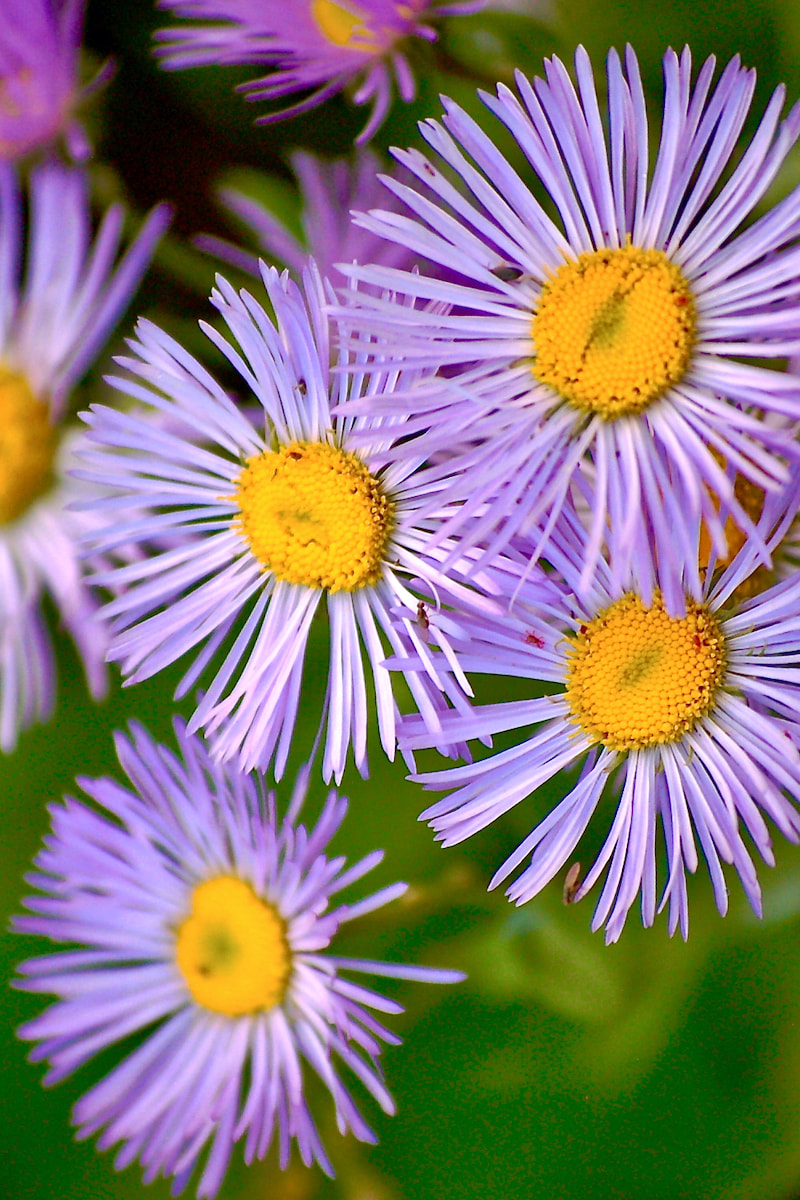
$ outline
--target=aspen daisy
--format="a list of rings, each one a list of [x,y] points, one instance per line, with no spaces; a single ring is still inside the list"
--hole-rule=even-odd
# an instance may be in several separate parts
[[[99,524],[87,544],[97,552],[153,540],[165,532],[191,540],[139,562],[95,575],[95,581],[122,593],[104,609],[114,631],[110,655],[131,683],[149,677],[197,646],[202,648],[178,690],[182,696],[209,667],[210,681],[189,724],[191,732],[203,728],[223,760],[237,755],[244,769],[284,769],[296,718],[311,621],[324,602],[331,626],[323,773],[341,779],[350,746],[358,769],[366,773],[368,701],[363,656],[372,673],[381,745],[393,756],[397,713],[389,674],[382,664],[388,650],[427,654],[411,581],[417,577],[438,586],[445,549],[437,546],[434,522],[417,520],[417,511],[430,505],[430,492],[414,473],[421,460],[386,461],[386,420],[334,418],[330,408],[364,386],[364,378],[333,371],[321,280],[313,268],[307,272],[305,295],[288,276],[265,270],[264,279],[277,324],[248,292],[237,293],[221,276],[212,298],[239,348],[204,323],[205,332],[231,363],[256,402],[259,417],[236,405],[208,373],[173,340],[148,322],[139,322],[133,357],[119,361],[131,374],[110,381],[145,406],[141,414],[96,406],[84,417],[91,429],[82,476],[113,494],[93,507]],[[409,683],[418,707],[434,725],[445,691],[458,704],[458,674],[438,673],[431,665]],[[152,513],[150,520],[118,521],[134,498]],[[372,375],[369,389],[392,389],[396,374]],[[155,430],[146,415],[156,409],[166,415],[170,431]],[[373,431],[352,451],[352,433]]]
[[[58,997],[54,1004],[19,1030],[20,1037],[37,1043],[30,1058],[49,1061],[48,1083],[58,1082],[95,1055],[134,1033],[145,1035],[139,1046],[76,1103],[72,1117],[82,1139],[100,1131],[99,1148],[120,1144],[116,1167],[140,1160],[146,1183],[161,1175],[174,1178],[174,1191],[182,1190],[202,1156],[205,1160],[196,1194],[212,1197],[220,1188],[234,1144],[243,1138],[245,1159],[263,1158],[275,1138],[284,1168],[294,1140],[305,1163],[333,1172],[304,1097],[304,1070],[316,1073],[333,1097],[339,1129],[362,1140],[375,1141],[340,1075],[341,1066],[356,1076],[385,1112],[394,1112],[379,1064],[382,1043],[400,1043],[372,1014],[402,1012],[402,1007],[349,978],[351,972],[445,984],[464,978],[457,972],[339,957],[328,950],[344,924],[402,895],[407,885],[397,883],[354,903],[330,903],[382,860],[379,850],[348,868],[343,857],[327,858],[327,846],[345,817],[348,801],[331,792],[315,826],[298,825],[308,772],[302,773],[284,819],[277,818],[275,798],[251,778],[212,763],[204,746],[177,725],[180,757],[156,744],[140,726],[115,741],[129,787],[109,779],[79,780],[93,804],[71,798],[51,807],[52,829],[27,881],[42,893],[24,901],[31,914],[15,918],[14,927],[70,947],[24,962],[17,987]]]
[[[71,502],[87,495],[87,488],[67,475],[83,433],[67,425],[70,391],[94,359],[139,283],[168,218],[163,207],[153,212],[123,259],[114,267],[124,213],[118,205],[108,211],[92,245],[87,181],[82,171],[51,164],[37,168],[31,175],[27,265],[21,282],[22,199],[12,167],[0,166],[0,485],[0,731],[1,750],[13,750],[20,731],[51,714],[55,699],[55,668],[51,641],[41,606],[48,595],[79,650],[91,694],[97,699],[105,690],[107,633],[97,616],[97,603],[86,584],[77,539],[94,522],[90,506],[80,515],[69,510]]]
[[[574,853],[596,810],[611,799],[617,806],[603,848],[572,895],[580,900],[606,872],[592,927],[606,926],[606,940],[615,941],[640,890],[643,923],[652,924],[657,906],[657,824],[662,826],[668,874],[658,908],[669,906],[669,931],[689,931],[686,874],[698,866],[697,840],[706,859],[719,912],[727,911],[727,886],[720,861],[733,864],[754,911],[760,912],[760,889],[745,833],[765,861],[773,863],[767,816],[790,841],[800,840],[800,816],[793,798],[800,794],[800,690],[796,665],[800,658],[800,577],[796,574],[752,596],[742,587],[759,563],[758,552],[749,541],[718,571],[709,566],[702,598],[684,597],[683,616],[671,616],[658,589],[645,601],[634,586],[618,589],[604,560],[598,563],[591,589],[580,602],[574,597],[583,562],[584,530],[575,522],[562,522],[547,551],[555,572],[532,576],[526,562],[500,559],[497,592],[515,600],[488,611],[448,619],[450,642],[465,670],[532,680],[532,698],[488,706],[441,718],[442,733],[452,741],[519,730],[519,742],[474,764],[416,776],[426,787],[451,793],[422,813],[445,845],[456,844],[487,826],[559,773],[581,768],[563,800],[541,821],[494,875],[492,888],[529,861],[507,892],[517,904],[531,900],[564,866]],[[797,486],[784,512],[764,510],[758,526],[769,550],[777,544],[800,501]],[[400,745],[418,749],[432,742],[416,717],[408,717],[401,723]]]
[[[648,167],[648,120],[637,60],[629,48],[623,66],[615,51],[608,58],[608,114],[604,124],[588,56],[579,48],[575,58],[576,86],[558,58],[545,62],[545,79],[517,76],[518,95],[505,86],[481,99],[516,139],[531,169],[524,178],[503,158],[491,139],[459,106],[446,100],[444,122],[423,121],[421,132],[448,170],[416,151],[397,152],[398,159],[424,185],[420,191],[386,180],[414,215],[374,212],[359,218],[363,226],[464,277],[461,284],[371,265],[344,268],[353,279],[373,285],[354,297],[361,326],[392,345],[385,352],[421,366],[449,366],[449,378],[430,384],[427,403],[417,395],[405,401],[410,432],[424,430],[432,452],[453,453],[471,435],[463,454],[471,468],[453,475],[463,533],[476,541],[492,533],[486,552],[558,512],[572,491],[588,497],[591,518],[580,588],[587,589],[605,541],[617,585],[629,576],[634,559],[657,559],[660,584],[672,572],[699,599],[702,584],[691,537],[700,513],[719,549],[726,543],[717,510],[721,501],[751,539],[759,535],[734,496],[725,463],[762,488],[774,488],[786,479],[786,459],[797,455],[800,380],[777,361],[796,350],[800,336],[800,303],[797,296],[800,220],[797,190],[756,221],[751,219],[800,131],[800,105],[780,121],[785,89],[775,92],[749,144],[739,149],[739,137],[751,105],[756,76],[733,59],[712,88],[715,60],[706,60],[692,84],[690,51],[664,56],[665,95],[661,137],[652,171]],[[380,298],[380,288],[402,296],[452,304],[454,311],[421,322],[405,304]],[[484,521],[468,523],[485,503]]]
[[[386,117],[392,100],[393,83],[406,103],[415,97],[415,80],[403,47],[408,38],[435,40],[436,32],[428,22],[443,15],[474,12],[483,6],[484,0],[444,4],[431,0],[294,0],[289,21],[284,0],[160,0],[162,6],[180,18],[194,19],[194,23],[184,28],[176,26],[158,32],[156,52],[165,68],[175,69],[210,64],[255,63],[271,68],[270,73],[240,88],[250,100],[271,100],[298,93],[310,93],[306,98],[280,111],[259,118],[258,123],[267,123],[306,112],[355,82],[354,103],[373,105],[368,121],[357,142],[367,142]]]

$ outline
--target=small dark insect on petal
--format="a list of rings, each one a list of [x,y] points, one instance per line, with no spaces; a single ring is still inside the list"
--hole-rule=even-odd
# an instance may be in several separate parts
[[[501,264],[496,267],[492,268],[492,273],[496,278],[502,282],[517,282],[525,273],[522,269],[511,264]]]

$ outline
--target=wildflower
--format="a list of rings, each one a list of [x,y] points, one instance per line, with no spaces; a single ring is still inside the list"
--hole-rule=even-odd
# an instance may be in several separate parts
[[[377,204],[385,192],[379,179],[380,159],[368,150],[360,150],[352,163],[345,159],[326,161],[301,150],[291,156],[291,169],[299,184],[303,238],[302,242],[258,200],[232,187],[221,188],[220,197],[225,207],[248,228],[256,238],[258,255],[217,238],[206,236],[196,239],[202,248],[260,279],[259,257],[264,256],[288,268],[297,277],[301,276],[309,257],[313,258],[322,277],[337,282],[340,276],[335,264],[340,261],[379,262],[396,266],[408,264],[410,257],[407,251],[359,228],[350,218],[350,209]]]
[[[425,121],[421,133],[447,166],[446,172],[414,150],[396,156],[424,185],[420,191],[386,180],[413,215],[373,212],[358,219],[363,227],[465,277],[462,284],[371,265],[344,268],[351,278],[374,286],[357,292],[347,318],[386,342],[381,351],[407,363],[448,368],[448,379],[430,382],[427,398],[391,398],[408,416],[407,432],[423,432],[432,452],[470,461],[470,470],[455,470],[449,496],[461,498],[460,534],[476,543],[486,537],[489,557],[515,536],[557,518],[562,505],[583,500],[591,516],[579,589],[587,591],[605,542],[617,586],[630,575],[634,561],[650,563],[646,592],[684,578],[695,600],[703,590],[692,533],[701,514],[718,550],[726,545],[720,504],[751,539],[758,531],[733,493],[729,467],[762,489],[777,489],[787,478],[786,460],[796,457],[800,383],[795,375],[740,359],[776,360],[798,349],[800,310],[797,295],[797,191],[750,225],[752,213],[770,187],[800,130],[800,105],[779,124],[785,89],[776,90],[749,145],[738,151],[738,140],[750,107],[756,76],[732,59],[712,91],[714,59],[705,61],[692,87],[690,53],[665,55],[664,123],[652,173],[648,173],[648,120],[636,57],[628,48],[624,68],[613,50],[608,59],[608,119],[604,127],[588,56],[581,47],[576,55],[577,90],[559,59],[545,62],[546,79],[517,77],[518,96],[503,85],[483,102],[513,135],[555,211],[544,206],[487,135],[458,105],[446,100],[444,122]],[[434,300],[453,309],[421,321],[406,299]],[[378,297],[380,288],[398,294],[394,304]]]
[[[72,157],[77,160],[87,157],[88,147],[84,131],[73,115],[78,94],[78,70],[85,0],[7,0],[0,9],[0,159],[11,160],[48,145],[59,135],[64,134]]]
[[[617,807],[603,848],[579,884],[572,879],[570,899],[581,900],[606,871],[591,928],[605,925],[607,941],[617,940],[639,890],[644,925],[651,925],[656,914],[658,822],[662,825],[668,873],[657,911],[669,904],[669,931],[689,932],[686,874],[698,868],[697,839],[708,866],[719,911],[725,913],[729,896],[721,862],[734,865],[753,909],[760,914],[760,888],[743,829],[765,862],[774,863],[766,817],[790,840],[800,841],[800,817],[793,799],[800,792],[800,687],[795,666],[800,648],[800,577],[795,573],[753,595],[743,585],[759,563],[757,549],[747,541],[727,564],[709,564],[702,598],[684,597],[683,616],[670,616],[659,590],[645,601],[634,586],[616,587],[611,569],[601,559],[590,592],[578,603],[573,593],[582,569],[583,530],[575,522],[570,533],[563,525],[549,548],[550,573],[532,576],[526,562],[500,559],[498,594],[506,595],[506,605],[450,619],[450,641],[465,670],[532,680],[532,697],[442,717],[440,734],[453,741],[519,730],[517,743],[474,764],[416,776],[426,787],[451,793],[422,813],[445,845],[457,844],[493,822],[561,772],[580,769],[563,799],[542,819],[495,874],[489,887],[497,886],[530,859],[507,892],[518,905],[531,899],[570,861],[597,808],[614,799]],[[789,518],[768,505],[758,527],[770,550],[784,534]],[[400,728],[400,745],[415,749],[431,743],[418,718],[408,717]],[[800,497],[795,482],[790,513],[797,514]]]
[[[117,734],[116,747],[130,787],[105,779],[79,781],[94,805],[69,798],[51,808],[53,828],[29,881],[43,893],[25,901],[32,914],[15,918],[16,930],[50,938],[71,948],[23,962],[18,987],[59,997],[48,1010],[19,1029],[20,1037],[38,1043],[30,1057],[50,1062],[47,1084],[61,1080],[97,1053],[135,1033],[144,1034],[141,1044],[77,1102],[72,1116],[82,1138],[101,1132],[100,1149],[119,1143],[118,1169],[139,1158],[146,1183],[161,1175],[174,1177],[174,1191],[181,1191],[207,1147],[198,1196],[213,1196],[220,1188],[234,1143],[245,1138],[245,1161],[264,1158],[275,1135],[284,1168],[294,1139],[304,1162],[333,1173],[304,1097],[304,1064],[316,1074],[332,1094],[339,1128],[363,1140],[375,1140],[340,1076],[341,1064],[355,1075],[388,1114],[394,1110],[378,1062],[382,1044],[399,1042],[372,1014],[402,1012],[400,1006],[348,978],[350,971],[446,984],[464,977],[456,972],[345,958],[328,951],[344,924],[401,896],[407,885],[395,883],[359,901],[329,907],[331,900],[370,871],[383,857],[375,851],[348,869],[343,857],[327,858],[325,849],[346,815],[347,801],[331,792],[317,823],[309,830],[297,823],[308,773],[301,775],[284,820],[278,820],[275,797],[250,778],[214,764],[198,739],[189,738],[178,723],[179,758],[134,725],[130,739]]]
[[[394,82],[403,101],[410,102],[415,96],[415,80],[402,46],[407,39],[435,40],[435,30],[426,22],[445,14],[476,12],[484,2],[440,3],[434,0],[300,0],[293,4],[290,21],[283,0],[161,0],[161,4],[180,18],[199,19],[200,23],[158,31],[156,52],[165,68],[175,69],[212,64],[256,63],[270,68],[269,73],[240,87],[248,100],[272,100],[300,92],[311,94],[287,108],[257,119],[263,125],[310,110],[352,84],[357,86],[352,98],[356,104],[372,104],[372,111],[357,143],[367,142],[384,121],[390,106]]]
[[[206,334],[229,360],[258,404],[261,429],[180,346],[149,322],[139,321],[133,357],[119,361],[132,374],[110,382],[145,405],[141,415],[96,405],[83,417],[92,428],[82,476],[112,493],[93,507],[100,525],[87,545],[109,551],[122,544],[150,543],[166,530],[190,542],[95,576],[95,581],[122,593],[104,609],[114,631],[110,653],[131,684],[151,676],[195,647],[203,646],[178,690],[185,695],[219,652],[222,656],[189,724],[190,732],[203,728],[222,760],[238,755],[242,769],[284,770],[298,707],[306,648],[313,619],[324,600],[330,621],[330,660],[325,708],[328,720],[322,772],[340,780],[351,744],[357,767],[366,772],[367,696],[363,655],[372,672],[381,742],[390,758],[394,753],[397,710],[384,660],[387,646],[401,655],[416,647],[425,656],[411,579],[441,580],[434,520],[416,519],[432,498],[407,458],[398,470],[384,455],[386,422],[333,417],[330,408],[365,381],[332,372],[321,280],[311,269],[304,294],[287,276],[265,270],[264,278],[277,325],[248,292],[238,293],[220,276],[212,300],[241,349],[204,324]],[[418,706],[432,722],[445,692],[458,701],[457,677],[430,669],[409,682]],[[135,499],[152,517],[117,525],[117,514]],[[392,389],[395,374],[372,376],[371,389]],[[147,413],[165,413],[170,431],[154,429]],[[357,453],[349,446],[355,428],[365,435]]]
[[[55,702],[55,670],[51,642],[42,611],[43,597],[48,595],[79,650],[93,698],[105,691],[107,634],[97,617],[97,604],[86,583],[76,539],[94,521],[90,510],[79,516],[68,509],[71,502],[86,495],[86,488],[67,475],[82,434],[67,425],[70,392],[97,354],[137,286],[167,221],[164,208],[153,211],[124,258],[114,268],[123,214],[118,205],[108,211],[90,249],[90,215],[85,174],[81,171],[52,164],[38,167],[31,176],[29,250],[24,282],[20,283],[22,202],[13,168],[0,165],[0,408],[2,431],[0,442],[0,655],[0,749],[13,750],[21,730],[50,716]]]

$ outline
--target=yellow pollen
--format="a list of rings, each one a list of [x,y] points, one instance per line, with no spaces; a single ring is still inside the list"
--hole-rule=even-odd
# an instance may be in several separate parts
[[[365,13],[355,5],[334,3],[334,0],[311,0],[311,15],[325,38],[334,45],[355,50],[374,53],[383,48],[376,35],[367,22]]]
[[[284,922],[273,907],[256,896],[250,885],[235,877],[221,876],[196,886],[192,896],[192,911],[176,931],[176,962],[195,1001],[206,1009],[232,1016],[270,1009],[283,1000],[291,969],[291,959]]]
[[[0,523],[8,523],[21,516],[31,503],[48,490],[52,483],[54,458],[57,446],[57,434],[50,422],[48,406],[35,398],[25,377],[0,366]]]
[[[695,340],[695,310],[691,292],[680,270],[660,250],[644,250],[628,245],[618,249],[598,249],[562,265],[543,287],[531,327],[536,353],[532,368],[535,377],[576,408],[610,419],[642,411],[685,375]]]
[[[393,507],[380,485],[357,456],[326,443],[292,442],[275,452],[267,451],[248,460],[237,480],[235,499],[241,511],[237,520],[255,558],[279,579],[313,588],[353,591],[378,582],[392,525]]]
[[[566,696],[575,721],[591,738],[614,750],[632,750],[677,741],[711,708],[725,669],[724,640],[715,618],[705,607],[687,600],[687,612],[683,618],[671,618],[665,610],[662,597],[656,591],[651,608],[645,608],[638,596],[629,593],[608,607],[569,640]]]

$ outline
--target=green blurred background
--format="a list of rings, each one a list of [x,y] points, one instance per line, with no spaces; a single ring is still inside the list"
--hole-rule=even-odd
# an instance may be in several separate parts
[[[777,869],[762,868],[765,920],[754,919],[732,878],[732,911],[720,920],[704,870],[690,884],[690,941],[667,938],[664,918],[644,932],[634,909],[619,944],[610,948],[588,930],[592,901],[565,908],[557,886],[521,910],[484,888],[494,869],[542,814],[557,790],[537,796],[465,846],[443,852],[416,818],[425,797],[390,764],[373,754],[371,781],[345,778],[353,809],[337,847],[353,856],[385,844],[389,851],[374,883],[406,878],[413,886],[406,900],[362,923],[337,950],[463,968],[470,979],[453,989],[387,984],[408,1010],[392,1023],[406,1043],[384,1057],[399,1113],[387,1119],[363,1098],[380,1143],[374,1149],[337,1136],[326,1095],[311,1096],[339,1178],[334,1182],[296,1165],[282,1174],[273,1159],[246,1170],[236,1159],[221,1193],[223,1200],[407,1200],[589,1197],[598,1200],[782,1200],[800,1195],[800,850],[777,840]],[[149,58],[151,32],[163,22],[147,0],[89,0],[87,41],[98,61],[113,54],[118,71],[91,118],[98,147],[93,175],[98,199],[122,194],[138,212],[165,197],[176,206],[173,233],[133,308],[156,318],[216,366],[196,328],[215,269],[190,243],[197,232],[230,233],[213,201],[213,184],[244,166],[271,171],[270,191],[290,219],[295,208],[285,157],[296,145],[345,154],[364,117],[341,101],[294,122],[257,130],[251,123],[257,111],[232,93],[232,85],[252,74],[234,69],[160,73]],[[608,47],[633,43],[656,113],[661,97],[660,57],[667,45],[691,44],[696,63],[713,53],[723,65],[736,52],[759,73],[755,116],[775,86],[785,81],[790,104],[800,95],[800,3],[796,0],[574,1],[451,21],[438,53],[426,51],[418,63],[421,96],[411,108],[396,108],[376,147],[416,143],[415,120],[439,112],[438,92],[453,95],[476,112],[475,87],[508,78],[515,67],[536,73],[545,54],[570,55],[583,41],[600,67]],[[111,733],[133,715],[168,740],[178,671],[123,692],[115,675],[109,700],[98,708],[87,701],[75,655],[59,634],[61,673],[57,717],[23,737],[18,752],[0,763],[6,815],[1,878],[5,915],[17,910],[25,872],[46,826],[46,804],[74,787],[74,776],[115,772]],[[42,1000],[5,991],[2,1186],[9,1197],[126,1198],[143,1191],[138,1167],[116,1175],[110,1157],[73,1141],[67,1120],[71,1104],[115,1059],[113,1052],[49,1093],[40,1088],[41,1068],[28,1066],[12,1029],[42,1009]],[[311,649],[309,717],[299,736],[301,754],[313,738],[325,652],[325,630],[317,629]],[[18,960],[42,949],[35,940],[4,934],[1,948],[7,977]],[[85,383],[75,407],[104,394],[101,377],[116,343]],[[800,177],[800,156],[794,151],[773,193],[784,194]],[[326,793],[320,781],[309,799],[313,810]],[[147,1190],[153,1198],[169,1195],[161,1181]]]

